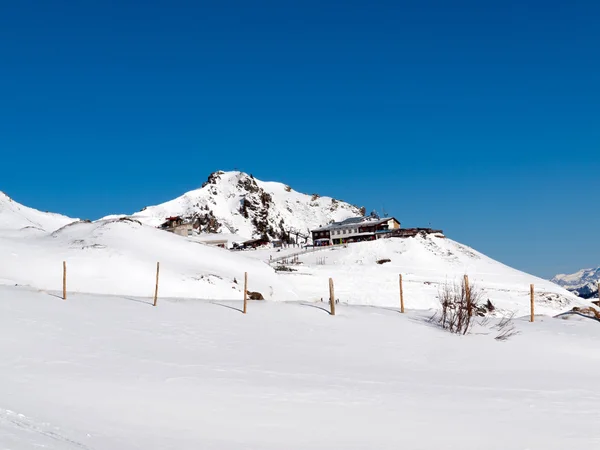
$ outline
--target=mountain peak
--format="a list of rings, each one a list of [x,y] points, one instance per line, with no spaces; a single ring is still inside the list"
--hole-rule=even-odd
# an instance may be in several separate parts
[[[148,225],[159,226],[167,217],[178,216],[193,222],[197,230],[202,233],[227,233],[238,234],[248,238],[265,236],[289,241],[291,231],[305,235],[309,234],[309,230],[331,222],[364,215],[364,209],[330,197],[323,197],[317,194],[305,194],[295,191],[288,185],[282,183],[261,181],[250,174],[238,171],[216,171],[211,173],[201,187],[163,204],[148,207],[132,216]]]

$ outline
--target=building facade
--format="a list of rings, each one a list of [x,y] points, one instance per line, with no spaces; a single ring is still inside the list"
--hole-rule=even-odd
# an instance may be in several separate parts
[[[367,218],[359,217],[361,218],[350,218],[343,221],[330,224],[311,231],[314,246],[335,245],[376,239],[389,236],[395,230],[400,229],[400,222],[391,217],[381,219]]]
[[[173,233],[182,236],[193,236],[193,227],[192,223],[186,221],[179,216],[175,216],[166,218],[166,220],[159,228]]]

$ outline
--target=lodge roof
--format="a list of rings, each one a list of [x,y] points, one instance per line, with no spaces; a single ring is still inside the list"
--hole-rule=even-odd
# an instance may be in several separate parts
[[[368,217],[353,217],[339,222],[335,222],[318,228],[310,231],[313,232],[334,230],[340,228],[345,228],[349,226],[374,226],[393,220],[398,221],[393,217],[389,217],[376,219]]]

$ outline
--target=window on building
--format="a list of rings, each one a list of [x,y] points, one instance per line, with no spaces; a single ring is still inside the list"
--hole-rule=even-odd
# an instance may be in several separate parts
[[[343,234],[345,235],[346,234],[346,230],[343,230]]]

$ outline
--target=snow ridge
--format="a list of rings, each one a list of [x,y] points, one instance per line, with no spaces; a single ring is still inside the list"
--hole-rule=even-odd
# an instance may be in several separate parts
[[[51,232],[67,224],[78,220],[58,214],[47,212],[43,212],[20,204],[12,199],[0,190],[0,231],[6,232],[21,233],[34,232],[38,231],[45,232]]]

